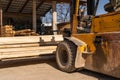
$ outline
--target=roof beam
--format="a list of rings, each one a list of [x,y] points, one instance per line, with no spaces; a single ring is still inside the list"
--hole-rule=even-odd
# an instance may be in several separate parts
[[[50,8],[46,10],[43,14],[44,17],[46,13],[52,9],[52,5]]]
[[[32,13],[23,13],[11,12],[5,12],[3,15],[3,17],[9,16],[8,17],[21,16],[19,17],[23,16],[27,16],[32,18],[31,15],[32,17]],[[37,15],[38,19],[40,16],[38,13]]]
[[[26,0],[26,1],[22,7],[19,12],[22,13],[22,12],[29,1],[30,0]]]
[[[7,12],[13,0],[10,0],[5,11]]]
[[[44,0],[44,2],[48,2],[57,1],[59,3],[63,2],[64,3],[70,3],[70,0]],[[80,0],[81,3],[86,3],[88,1],[86,0]]]
[[[44,2],[43,0],[42,0],[37,7],[36,11],[37,10],[38,12],[38,10],[42,5]]]
[[[1,2],[2,4],[1,0],[0,1],[0,10],[2,7]]]
[[[70,0],[45,0],[43,1],[48,2],[57,1],[58,3],[61,2],[70,3]]]

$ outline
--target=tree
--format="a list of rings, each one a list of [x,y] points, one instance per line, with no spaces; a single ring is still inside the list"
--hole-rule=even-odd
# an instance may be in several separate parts
[[[70,8],[69,4],[63,3],[59,3],[56,5],[57,9],[57,22],[61,23],[65,22],[69,22],[70,20]],[[43,23],[52,23],[52,9],[45,15],[46,16],[42,18]]]

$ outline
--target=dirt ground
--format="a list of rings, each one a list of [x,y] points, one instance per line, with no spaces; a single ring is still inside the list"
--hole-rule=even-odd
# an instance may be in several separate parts
[[[54,56],[52,56],[48,58],[47,56],[42,56],[44,57],[38,58],[24,59],[18,60],[14,60],[4,61],[0,62],[0,80],[119,80],[114,78],[113,78],[109,76],[104,75],[90,71],[86,70],[79,71],[72,73],[66,73],[61,71],[57,69],[57,67]]]

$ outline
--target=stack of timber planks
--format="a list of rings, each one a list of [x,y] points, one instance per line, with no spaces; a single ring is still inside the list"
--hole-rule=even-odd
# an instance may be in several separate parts
[[[13,30],[13,26],[11,25],[4,25],[6,26],[2,26],[0,29],[0,36],[3,37],[7,37],[20,36],[38,36],[40,35],[30,29],[27,29],[15,31]]]
[[[21,36],[17,37],[0,37],[0,60],[13,59],[17,58],[32,57],[39,57],[40,55],[53,54],[54,54],[54,53],[56,50],[57,45],[50,45],[42,46],[41,44],[45,43],[46,45],[49,41],[50,42],[52,43],[53,41],[53,37],[55,42],[59,42],[63,41],[63,39],[62,35],[50,35],[48,36],[25,36],[19,37]]]
[[[21,30],[15,31],[15,36],[38,36],[40,35],[30,29],[23,29],[25,30]]]
[[[4,25],[6,26],[2,26],[1,29],[1,36],[4,37],[13,37],[15,35],[15,31],[13,30],[13,26],[11,25]]]

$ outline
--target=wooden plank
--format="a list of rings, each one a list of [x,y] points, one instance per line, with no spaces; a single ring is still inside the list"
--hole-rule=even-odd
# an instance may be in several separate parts
[[[1,49],[0,50],[0,54],[3,54],[15,52],[20,52],[23,51],[21,52],[27,51],[31,51],[35,50],[33,51],[38,50],[42,51],[51,50],[56,50],[56,47],[58,46],[44,46],[40,47],[31,47],[19,48],[15,48],[17,49],[13,48]]]
[[[26,1],[22,7],[19,12],[22,13],[22,12],[26,6],[29,1],[30,0],[26,0]]]
[[[21,30],[15,31],[15,35],[18,36],[33,36],[31,35],[35,36],[39,36],[40,35],[32,30],[28,29],[23,29],[25,30]]]
[[[57,42],[62,41],[63,41],[63,36],[61,35],[46,35],[44,36],[30,36],[16,37],[0,37],[0,45],[9,44],[13,44],[26,43],[30,43],[43,42],[48,42],[59,41]]]
[[[50,54],[54,52],[55,50],[56,52],[56,47],[58,46],[39,46],[40,42],[48,42],[52,41],[50,42],[58,41],[62,41],[63,39],[62,35],[50,35],[46,36],[32,36],[16,37],[1,37],[0,40],[0,58],[1,60],[4,59],[20,58],[25,57],[31,57],[38,56],[44,54]],[[31,47],[34,46],[36,47]]]
[[[38,12],[38,10],[42,5],[44,1],[41,1],[37,7],[36,9]]]
[[[10,7],[13,0],[9,0],[9,2],[5,11],[7,12],[9,8]]]
[[[23,29],[25,30],[20,30],[16,31],[16,35],[18,33],[29,32],[32,30],[30,29]]]
[[[8,45],[10,44],[6,45],[0,45],[0,49],[7,48],[18,48],[22,47],[20,48],[25,47],[36,47],[41,45],[38,43],[30,43],[28,44],[20,44]]]
[[[0,49],[0,60],[7,59],[17,58],[28,57],[32,57],[36,56],[49,54],[53,54],[54,51],[56,51],[56,47],[58,46],[46,46],[42,47],[32,47],[18,48],[12,48],[4,49]]]
[[[54,50],[49,50],[45,51],[34,51],[20,52],[15,53],[13,54],[12,52],[12,55],[8,54],[1,55],[0,58],[0,59],[4,60],[2,59],[9,59],[16,58],[29,57],[37,56],[49,54],[53,54]],[[27,53],[28,53],[28,54],[27,55]]]

